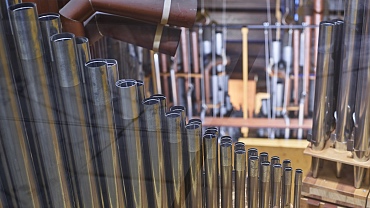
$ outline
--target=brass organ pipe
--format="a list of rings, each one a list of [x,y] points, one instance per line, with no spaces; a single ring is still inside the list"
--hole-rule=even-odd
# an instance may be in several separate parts
[[[8,167],[2,167],[5,171],[9,171],[13,182],[13,186],[9,195],[17,199],[17,205],[21,207],[26,206],[40,207],[44,203],[41,198],[40,191],[38,184],[36,172],[30,148],[29,139],[25,130],[21,108],[17,95],[16,86],[13,80],[13,74],[9,57],[5,34],[2,20],[0,20],[0,53],[2,57],[0,60],[0,101],[2,105],[0,109],[0,139],[2,155],[0,157],[7,158]],[[7,204],[6,197],[4,193],[5,191],[0,179],[0,207],[12,206]]]
[[[231,208],[232,206],[232,145],[233,144],[225,142],[227,143],[221,143],[220,146],[220,161],[221,181],[221,207],[227,208]]]
[[[117,128],[124,134],[119,134],[119,145],[121,155],[121,159],[125,157],[125,161],[121,161],[123,167],[127,167],[127,171],[123,170],[127,196],[128,207],[148,207],[147,200],[147,193],[144,178],[143,161],[140,134],[140,124],[139,120],[140,108],[137,95],[137,84],[136,80],[124,79],[116,82],[116,87],[118,87],[119,97],[118,101],[119,105],[119,116],[122,122]]]
[[[281,207],[281,200],[282,192],[281,188],[282,182],[282,168],[281,164],[274,164],[272,167],[272,174],[273,178],[271,178],[272,188],[272,200],[271,198],[272,207]]]
[[[234,202],[235,200],[234,207],[237,208],[244,208],[245,206],[246,199],[245,195],[246,185],[246,153],[245,149],[236,149],[234,153],[234,159],[235,179],[235,197]]]
[[[214,134],[205,134],[203,137],[204,146],[204,150],[205,182],[205,197],[206,203],[205,203],[207,208],[218,207],[219,205],[219,201],[218,196],[219,198],[218,183],[218,152],[217,143],[218,145],[217,136]]]
[[[170,179],[172,186],[170,190],[171,195],[170,198],[170,206],[176,208],[185,207],[185,186],[183,164],[182,140],[182,136],[183,132],[181,127],[182,119],[180,114],[175,112],[171,112],[166,113],[167,131],[167,137],[166,142],[168,142],[168,153],[167,157],[169,158],[171,167],[171,175]]]
[[[56,68],[55,76],[59,79],[59,89],[61,98],[58,102],[62,103],[61,112],[64,116],[68,133],[67,142],[72,148],[73,161],[75,168],[75,172],[71,174],[72,180],[78,184],[79,189],[77,194],[80,202],[79,206],[85,206],[92,207],[99,206],[101,202],[98,193],[98,187],[95,176],[96,172],[93,161],[94,149],[92,138],[88,126],[88,120],[83,101],[83,87],[80,81],[78,55],[77,57],[76,49],[75,36],[70,33],[61,33],[52,36],[51,39]]]
[[[258,207],[258,201],[259,197],[258,196],[259,186],[258,182],[259,170],[259,160],[258,156],[253,156],[253,155],[248,158],[248,182],[247,186],[248,188],[248,207]]]
[[[302,207],[300,205],[301,196],[302,184],[303,171],[300,169],[296,169],[295,173],[294,186],[294,197],[293,208],[298,208]]]
[[[284,167],[284,172],[282,180],[283,180],[283,185],[282,202],[282,207],[286,208],[290,208],[291,206],[291,196],[292,178],[292,168],[290,167],[286,167],[285,169]]]
[[[147,133],[148,152],[149,156],[150,164],[150,173],[149,182],[152,183],[153,188],[154,202],[153,207],[157,207],[159,208],[164,207],[168,207],[167,200],[167,192],[165,176],[165,160],[163,148],[163,144],[162,127],[161,106],[160,100],[155,98],[148,98],[143,101],[144,111],[145,125],[146,123],[145,129]]]
[[[193,123],[186,126],[186,131],[188,148],[189,152],[188,157],[189,163],[190,185],[188,207],[196,207],[203,208],[202,189],[202,145],[201,141],[202,139],[202,129],[200,124]]]
[[[86,83],[87,95],[89,106],[90,120],[90,124],[92,128],[93,136],[96,146],[96,153],[100,163],[99,166],[99,173],[103,182],[102,185],[104,205],[110,207],[125,207],[125,197],[121,169],[119,159],[119,154],[115,131],[112,104],[112,95],[111,91],[115,82],[118,77],[118,73],[117,68],[113,67],[115,63],[114,60],[99,60],[95,59],[86,63],[86,68],[84,72],[84,75]]]
[[[270,191],[271,185],[270,185],[271,167],[270,162],[266,161],[261,163],[261,169],[260,174],[261,172],[260,179],[260,190],[259,195],[260,193],[259,203],[259,207],[262,208],[269,208],[270,206]]]
[[[62,207],[73,207],[73,202],[69,188],[69,183],[67,174],[64,168],[64,155],[62,149],[62,144],[59,130],[54,122],[56,118],[56,113],[53,108],[54,104],[52,98],[51,91],[48,85],[46,64],[44,61],[44,55],[42,49],[41,34],[37,16],[36,4],[31,3],[20,3],[9,7],[10,20],[19,58],[22,65],[22,70],[25,76],[25,83],[27,87],[28,97],[27,102],[32,110],[32,116],[37,137],[37,142],[40,147],[40,154],[42,158],[43,168],[46,174],[46,183],[44,187],[45,192],[50,194],[50,202],[49,206]],[[34,31],[32,33],[23,31]]]

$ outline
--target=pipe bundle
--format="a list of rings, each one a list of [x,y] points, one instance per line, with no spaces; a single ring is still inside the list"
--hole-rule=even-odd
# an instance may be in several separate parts
[[[320,25],[317,60],[317,66],[315,99],[314,118],[311,141],[313,151],[320,151],[324,149],[327,141],[331,138],[335,143],[334,148],[340,152],[352,151],[354,156],[354,160],[358,162],[365,162],[369,160],[369,117],[370,109],[368,91],[370,84],[369,73],[370,65],[368,56],[370,47],[369,39],[370,11],[370,0],[346,0],[345,5],[344,20],[334,20],[321,22]],[[364,168],[354,166],[354,187],[360,189],[364,175]],[[313,158],[312,163],[313,176],[317,178],[321,161],[317,158]],[[342,167],[342,163],[337,162],[337,177],[341,177]]]

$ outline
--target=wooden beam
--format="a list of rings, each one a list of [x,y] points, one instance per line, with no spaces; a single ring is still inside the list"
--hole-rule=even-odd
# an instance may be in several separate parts
[[[225,118],[220,118],[206,117],[201,125],[206,126],[213,126],[236,127],[259,128],[287,128],[296,129],[300,128],[305,129],[307,130],[312,128],[312,119],[305,119],[303,125],[299,127],[298,120],[299,119],[290,119],[290,125],[286,125],[284,119],[280,118],[275,119],[261,118],[249,118],[245,119],[241,118],[235,118],[231,117]]]

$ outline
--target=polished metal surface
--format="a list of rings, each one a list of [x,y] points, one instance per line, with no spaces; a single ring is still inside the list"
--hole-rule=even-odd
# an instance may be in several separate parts
[[[40,149],[39,153],[42,161],[43,168],[45,171],[45,180],[46,184],[43,184],[43,191],[48,194],[50,198],[48,206],[63,207],[73,207],[73,202],[69,187],[69,182],[67,174],[64,168],[65,163],[60,134],[59,130],[55,124],[56,114],[51,92],[49,88],[48,77],[46,77],[47,71],[42,45],[41,37],[42,37],[37,15],[36,5],[32,3],[21,3],[9,7],[9,11],[12,29],[22,69],[25,79],[26,89],[28,94],[27,102],[32,110],[33,125],[34,125],[37,137],[36,139]]]
[[[137,94],[136,80],[124,79],[116,82],[116,87],[118,87],[119,97],[118,101],[119,105],[119,117],[123,123],[117,125],[117,130],[124,133],[120,134],[118,140],[121,158],[126,158],[121,162],[122,167],[127,167],[122,169],[125,182],[125,186],[126,190],[128,207],[148,207],[147,200],[147,193],[144,178],[144,174],[142,150],[140,135],[140,126],[139,117],[140,109]]]
[[[259,207],[264,208],[269,208],[270,206],[270,198],[271,200],[270,193],[270,187],[271,187],[270,183],[271,171],[271,167],[270,162],[266,161],[261,163],[260,180],[259,199]]]
[[[259,160],[258,156],[250,156],[248,159],[248,181],[247,185],[248,197],[248,207],[256,207],[260,206],[258,204],[259,195],[258,197],[259,187],[259,178],[258,180],[259,174]]]
[[[166,114],[167,124],[167,135],[166,142],[168,142],[168,155],[165,156],[170,159],[171,174],[170,181],[172,185],[170,190],[171,196],[169,196],[170,200],[170,206],[176,208],[185,207],[185,181],[183,161],[183,157],[182,136],[183,132],[181,126],[182,128],[182,117],[179,113],[171,112],[171,111]]]
[[[221,143],[220,146],[220,164],[221,190],[221,207],[227,208],[231,208],[233,206],[232,199],[232,144],[227,142],[225,143]]]
[[[205,177],[205,193],[206,207],[217,207],[219,206],[219,202],[218,175],[218,145],[217,136],[214,134],[206,134],[203,136],[204,148],[204,155]]]
[[[165,159],[162,142],[163,144],[163,137],[161,129],[162,128],[161,105],[161,100],[153,98],[148,98],[143,101],[145,124],[146,122],[145,130],[147,133],[148,152],[150,161],[150,172],[149,183],[152,183],[153,188],[154,202],[153,207],[167,207],[167,191],[165,173]]]
[[[202,159],[203,161],[202,154],[202,130],[201,125],[195,123],[192,124],[188,124],[186,127],[187,143],[189,152],[188,156],[189,164],[189,170],[188,172],[190,180],[189,184],[190,188],[189,193],[187,199],[187,206],[197,208],[195,207],[203,208],[202,185]]]
[[[85,109],[83,99],[83,89],[80,81],[78,56],[76,52],[76,47],[75,36],[70,33],[61,33],[52,36],[50,39],[52,43],[53,52],[55,60],[56,72],[54,72],[54,76],[58,79],[61,98],[62,99],[57,102],[62,103],[60,113],[64,115],[64,121],[63,126],[65,125],[68,135],[66,135],[66,142],[72,152],[75,172],[71,174],[72,181],[78,185],[78,193],[76,193],[80,204],[77,206],[84,206],[93,207],[100,206],[101,200],[99,196],[98,186],[95,176],[96,172],[92,158],[95,153],[93,147],[93,143],[88,126],[88,118]]]
[[[300,169],[296,169],[295,173],[294,184],[294,195],[293,208],[298,208],[302,207],[300,205],[301,195],[302,185],[303,171]]]
[[[276,164],[272,166],[272,173],[273,177],[271,181],[272,185],[272,194],[271,199],[272,207],[281,207],[282,188],[281,186],[282,184],[282,167],[280,164]]]
[[[283,179],[282,177],[283,183],[282,201],[282,207],[286,208],[290,208],[291,206],[291,193],[292,181],[292,177],[293,171],[291,167],[287,167],[282,170],[284,170],[283,175]]]
[[[112,83],[115,84],[115,77],[118,73],[116,69],[108,64],[108,60],[99,60],[95,59],[86,63],[84,73],[87,98],[89,101],[89,116],[92,133],[93,134],[96,156],[99,169],[98,172],[101,177],[101,192],[103,192],[103,201],[105,206],[112,207],[125,207],[125,199],[121,169],[119,159],[119,153],[116,135],[114,125],[114,121],[112,105],[113,93],[111,93],[112,87]],[[114,61],[110,61],[109,63],[114,63]]]
[[[235,192],[234,207],[237,208],[244,208],[246,205],[246,196],[245,198],[246,192],[245,193],[246,187],[246,171],[247,173],[246,166],[246,151],[243,149],[239,149],[234,151],[234,159],[235,179]]]
[[[39,190],[35,167],[32,158],[28,136],[26,132],[20,105],[15,85],[13,81],[13,76],[3,25],[1,20],[0,23],[0,53],[3,58],[0,59],[0,101],[2,105],[0,109],[0,141],[3,147],[1,150],[8,161],[8,167],[7,169],[10,173],[13,182],[14,192],[8,193],[16,198],[18,206],[22,207],[29,206],[38,207],[42,206],[42,199]],[[6,207],[9,206],[6,201],[5,190],[0,183],[0,193],[0,206]]]

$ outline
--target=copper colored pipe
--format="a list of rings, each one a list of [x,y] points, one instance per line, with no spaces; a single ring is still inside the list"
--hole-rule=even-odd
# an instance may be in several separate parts
[[[199,65],[199,48],[198,37],[198,33],[195,31],[194,30],[191,34],[192,39],[192,44],[193,54],[192,52],[193,58],[193,72],[197,74],[200,72]],[[195,91],[197,108],[199,111],[201,108],[200,103],[201,99],[200,84],[200,80],[201,79],[197,78],[195,80]]]
[[[170,97],[169,86],[168,77],[164,76],[163,76],[162,80],[163,86],[163,92],[165,96],[166,97]],[[166,73],[168,72],[168,68],[167,57],[165,54],[161,54],[161,59],[162,73]]]
[[[157,25],[124,17],[120,16],[98,13],[88,22],[88,23],[85,27],[86,35],[89,39],[91,43],[95,43],[98,40],[105,36],[109,37],[126,42],[149,49],[153,49],[153,44],[156,33]],[[163,53],[174,56],[180,39],[181,31],[180,29],[164,26],[158,52]]]
[[[68,19],[80,22],[86,21],[94,12],[98,11],[112,14],[125,16],[131,18],[143,21],[147,21],[156,24],[162,23],[162,13],[164,13],[165,0],[127,0],[123,1],[113,0],[71,0],[59,11],[61,15]],[[181,0],[172,0],[169,13],[168,20],[165,24],[187,27],[191,27],[195,21],[197,9],[197,0],[189,0],[185,1]]]
[[[298,30],[294,30],[293,33],[293,62],[294,80],[294,85],[293,89],[294,93],[294,105],[297,106],[298,106],[299,94],[298,90],[299,84],[299,61],[300,37],[300,31]]]
[[[308,100],[312,98],[308,97],[309,93],[309,77],[311,66],[311,55],[310,57],[311,51],[311,35],[312,33],[310,28],[306,28],[305,31],[305,53],[304,51],[305,57],[304,72],[305,86],[303,86],[307,89],[305,90],[306,94],[306,97],[304,107],[305,116],[306,115],[308,114]],[[312,17],[310,16],[305,16],[305,23],[306,21],[307,25],[311,25],[312,21]]]

